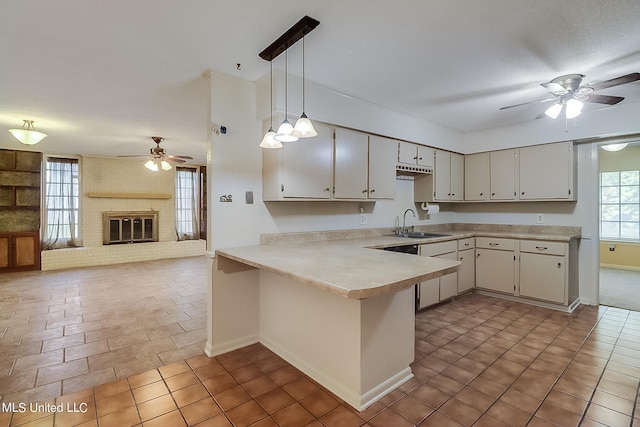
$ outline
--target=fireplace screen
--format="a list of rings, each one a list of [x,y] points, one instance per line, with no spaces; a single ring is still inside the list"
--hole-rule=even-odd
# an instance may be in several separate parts
[[[157,223],[158,215],[157,211],[148,211],[146,212],[103,212],[103,219],[104,226],[103,239],[103,244],[132,243],[158,241]]]

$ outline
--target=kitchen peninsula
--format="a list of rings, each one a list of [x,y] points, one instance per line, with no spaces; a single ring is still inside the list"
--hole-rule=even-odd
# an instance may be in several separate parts
[[[293,241],[217,250],[212,271],[209,305],[207,355],[214,356],[255,343],[260,342],[358,410],[362,410],[414,376],[409,365],[414,360],[415,308],[414,284],[457,271],[460,261],[415,256],[373,249],[400,244],[411,244],[406,238],[375,236],[334,240]]]

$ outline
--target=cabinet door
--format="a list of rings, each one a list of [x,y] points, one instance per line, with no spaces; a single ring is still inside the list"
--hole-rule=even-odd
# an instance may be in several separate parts
[[[464,156],[464,200],[475,201],[485,201],[489,199],[490,187],[490,153],[477,153]]]
[[[458,294],[472,289],[475,285],[475,249],[467,249],[458,252],[458,260],[462,263],[458,271]]]
[[[517,164],[517,149],[511,150],[501,150],[490,153],[490,176],[491,200],[515,200],[516,196],[517,182],[516,166]]]
[[[336,199],[366,199],[368,195],[368,135],[363,133],[350,130],[337,128],[335,132],[334,196]]]
[[[567,304],[567,299],[566,282],[565,278],[566,272],[566,258],[562,256],[546,255],[526,253],[521,253],[520,258],[520,295],[524,296],[563,304]]]
[[[417,166],[433,167],[434,163],[434,159],[435,149],[426,146],[418,145],[417,148]]]
[[[450,198],[451,200],[462,201],[464,198],[464,156],[456,153],[450,153],[450,190],[451,194]]]
[[[370,199],[394,199],[396,190],[396,145],[396,141],[386,138],[375,136],[369,136],[369,157],[368,190]]]
[[[458,272],[455,272],[439,277],[440,283],[440,301],[450,298],[458,294]],[[456,251],[448,254],[439,255],[438,258],[453,260],[457,260],[458,259]]]
[[[435,181],[434,186],[435,200],[451,200],[451,156],[449,152],[439,150],[435,150],[434,181]]]
[[[573,181],[573,145],[570,141],[561,143],[549,144],[521,148],[519,152],[520,200],[551,199],[572,199],[571,189]]]
[[[438,303],[440,300],[440,283],[439,278],[429,279],[431,280],[424,281],[419,284],[420,288],[420,294],[418,310],[434,304]]]
[[[0,235],[0,269],[10,268],[10,255],[11,239],[9,235]]]
[[[29,235],[25,236],[19,235],[14,236],[15,255],[14,260],[14,267],[18,268],[31,267],[39,266],[39,255],[37,240],[36,242],[37,236]]]
[[[403,141],[399,141],[398,144],[398,158],[397,156],[398,163],[409,164],[415,165],[417,162],[417,146],[418,145]]]
[[[327,199],[331,198],[333,154],[333,130],[329,127],[321,125],[314,125],[318,133],[316,137],[292,143],[283,144],[283,161],[282,192],[284,198],[310,198]]]
[[[480,249],[476,248],[476,287],[510,294],[514,294],[515,268],[514,252],[485,249]]]

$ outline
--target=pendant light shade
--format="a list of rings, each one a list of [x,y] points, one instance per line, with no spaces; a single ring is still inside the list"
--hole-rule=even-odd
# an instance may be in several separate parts
[[[259,146],[262,148],[266,148],[273,149],[282,148],[282,143],[274,139],[276,134],[273,129],[273,64],[270,60],[270,125],[269,129],[263,138]]]
[[[292,134],[300,138],[306,138],[313,137],[317,136],[317,133],[313,126],[312,122],[308,118],[305,112],[305,55],[304,42],[305,38],[303,36],[302,41],[302,109],[303,111],[300,118],[297,121],[294,127]]]
[[[9,129],[10,133],[23,144],[28,145],[34,145],[38,143],[44,139],[48,135],[41,132],[35,131],[33,126],[34,120],[23,120],[24,123],[21,129]]]
[[[276,134],[274,137],[275,140],[284,143],[295,142],[300,138],[292,134],[293,130],[293,127],[287,118],[288,112],[288,54],[287,56],[288,51],[285,51],[285,117],[283,121],[280,125]]]

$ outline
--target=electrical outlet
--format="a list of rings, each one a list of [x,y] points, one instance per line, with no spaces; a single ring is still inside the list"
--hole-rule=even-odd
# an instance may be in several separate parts
[[[544,215],[542,213],[538,213],[537,215],[536,213],[536,222],[539,224],[543,224],[544,222]]]
[[[362,225],[366,225],[368,222],[368,215],[365,213],[361,213],[360,216],[360,224]]]
[[[245,203],[248,204],[253,204],[253,191],[246,191],[245,194]]]

